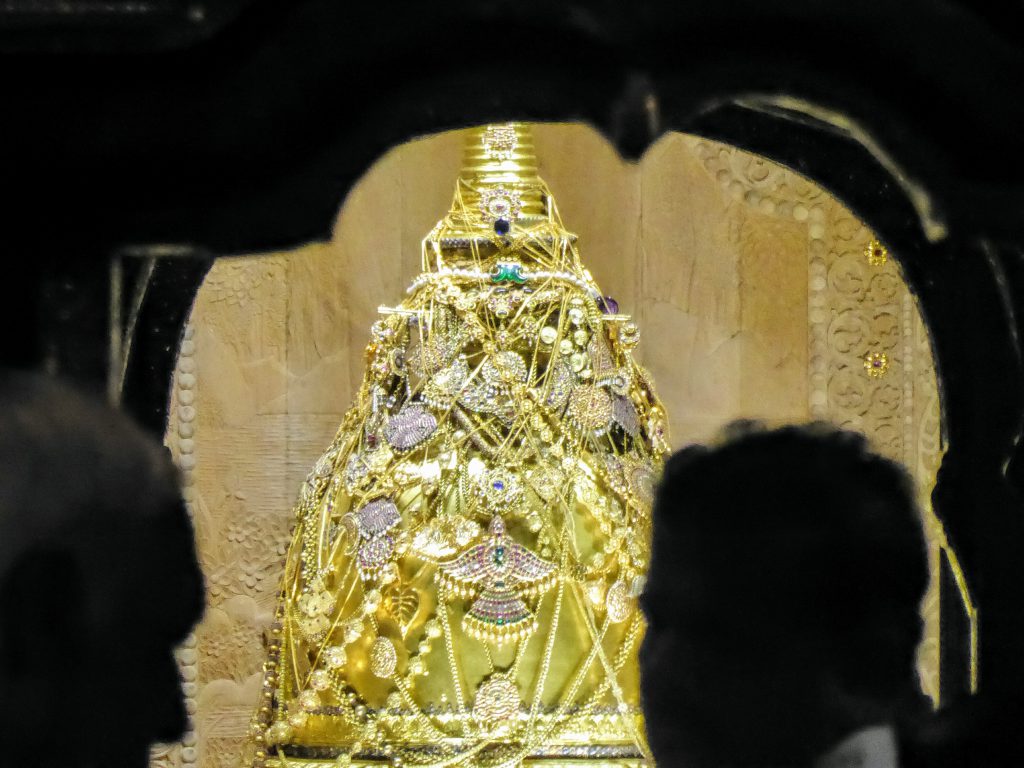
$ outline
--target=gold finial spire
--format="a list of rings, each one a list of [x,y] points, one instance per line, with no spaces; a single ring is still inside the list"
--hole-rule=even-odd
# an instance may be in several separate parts
[[[553,197],[537,172],[537,163],[530,126],[520,123],[505,123],[475,127],[466,132],[462,168],[449,212],[423,240],[422,262],[424,271],[458,263],[488,258],[513,247],[523,258],[541,263],[553,269],[579,268],[575,250],[567,247],[577,237],[562,226]]]
[[[464,202],[469,209],[480,205],[481,198],[489,191],[503,189],[518,195],[518,216],[525,218],[541,217],[546,215],[541,181],[537,173],[537,162],[530,128],[521,122],[489,125],[472,129],[467,138],[463,158],[463,167],[459,178],[464,185],[462,193]]]

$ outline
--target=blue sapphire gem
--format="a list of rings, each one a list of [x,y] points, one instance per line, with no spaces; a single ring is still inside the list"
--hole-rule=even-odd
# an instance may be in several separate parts
[[[499,480],[497,480],[493,482],[493,488],[500,491],[504,490],[504,485],[503,481]]]
[[[498,235],[505,236],[510,230],[510,220],[498,218],[494,223],[494,230]]]

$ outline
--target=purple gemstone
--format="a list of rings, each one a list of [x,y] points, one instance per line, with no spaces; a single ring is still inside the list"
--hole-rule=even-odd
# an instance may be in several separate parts
[[[605,296],[598,299],[598,304],[604,314],[618,314],[619,310],[619,306],[616,300],[609,296]]]
[[[505,489],[504,488],[504,484],[502,481],[498,480],[493,482],[493,488],[500,491]]]

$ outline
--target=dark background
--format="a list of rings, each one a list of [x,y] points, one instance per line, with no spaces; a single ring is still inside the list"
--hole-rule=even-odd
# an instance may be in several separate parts
[[[582,120],[597,126],[629,157],[637,157],[664,130],[682,130],[733,144],[783,163],[832,191],[884,240],[900,262],[933,335],[948,448],[933,501],[964,566],[980,615],[980,683],[982,690],[1018,693],[1024,681],[1024,446],[1020,443],[1024,405],[1021,334],[1024,330],[1024,4],[909,0],[886,2],[697,0],[664,2],[520,2],[449,0],[443,3],[354,3],[335,0],[0,0],[0,180],[8,192],[2,211],[4,353],[5,363],[45,369],[117,398],[151,431],[162,435],[178,334],[212,256],[267,251],[326,237],[347,189],[382,152],[416,135],[495,120]],[[966,625],[948,572],[944,581],[943,698],[954,700],[968,689]]]

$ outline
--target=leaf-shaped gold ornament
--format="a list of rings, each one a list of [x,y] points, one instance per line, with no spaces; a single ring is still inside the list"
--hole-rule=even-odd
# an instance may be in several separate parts
[[[387,586],[383,592],[382,606],[389,614],[394,617],[401,627],[404,634],[418,612],[420,601],[418,591],[410,586],[394,583]]]

